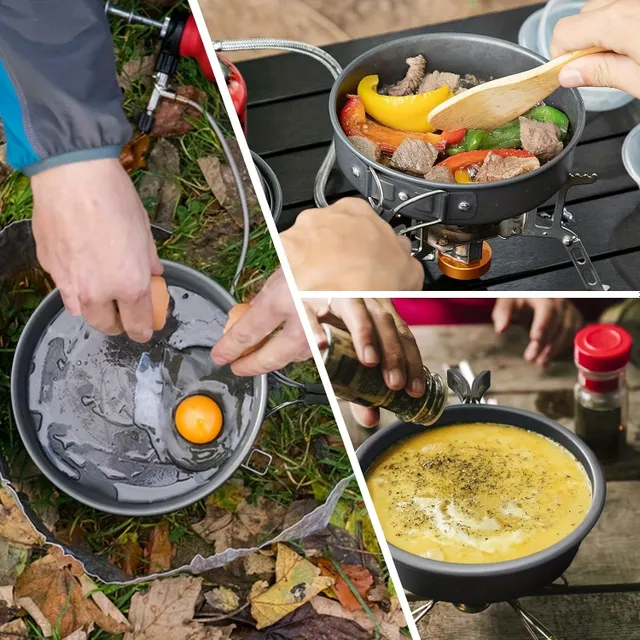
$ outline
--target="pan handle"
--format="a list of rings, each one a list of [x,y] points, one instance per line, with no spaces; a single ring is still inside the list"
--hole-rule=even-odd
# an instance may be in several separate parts
[[[264,420],[269,418],[281,410],[287,407],[303,404],[308,406],[317,405],[328,404],[328,398],[325,392],[322,384],[306,383],[302,383],[295,381],[288,377],[280,371],[276,371],[269,374],[279,385],[295,389],[299,391],[299,396],[292,400],[288,400],[283,402],[269,410],[265,415]]]
[[[245,462],[239,466],[261,477],[265,476],[268,472],[274,457],[270,454],[258,448],[253,448]],[[251,460],[256,455],[262,456],[267,461],[261,469],[251,466]]]

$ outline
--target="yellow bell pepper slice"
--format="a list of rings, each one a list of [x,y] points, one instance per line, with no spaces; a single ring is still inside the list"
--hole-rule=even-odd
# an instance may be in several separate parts
[[[389,127],[406,131],[426,133],[435,131],[434,127],[428,123],[427,117],[432,110],[453,95],[447,85],[426,93],[406,96],[389,96],[378,94],[377,89],[380,78],[376,75],[370,75],[363,78],[359,83],[357,92],[364,105],[366,113],[380,123]]]
[[[456,183],[464,184],[468,184],[474,182],[468,172],[464,168],[456,171],[454,175]]]

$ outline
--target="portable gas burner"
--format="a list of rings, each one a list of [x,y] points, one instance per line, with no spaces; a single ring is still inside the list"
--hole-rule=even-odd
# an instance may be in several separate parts
[[[515,611],[529,635],[535,640],[560,640],[557,635],[553,634],[547,627],[530,612],[516,599],[505,601]],[[429,600],[416,608],[412,611],[413,619],[417,623],[425,617],[434,607],[438,602],[434,600]],[[492,604],[483,604],[469,605],[458,603],[451,603],[455,608],[464,613],[473,614],[481,613],[487,610]],[[411,602],[421,601],[423,599],[409,592],[405,592],[407,599]],[[561,578],[566,586],[568,586],[568,582],[564,574]]]
[[[160,22],[113,6],[112,1],[107,0],[105,7],[106,13],[126,20],[131,23],[137,23],[156,28],[159,32],[161,43],[160,51],[156,61],[154,89],[148,102],[146,110],[140,117],[139,128],[142,133],[151,133],[155,122],[154,113],[159,101],[167,87],[170,78],[176,70],[181,57],[191,57],[197,61],[205,77],[211,82],[215,82],[215,77],[201,39],[193,16],[188,13],[175,12]],[[218,56],[235,109],[245,132],[247,117],[247,86],[236,66],[222,56]]]
[[[577,90],[559,89],[544,102],[568,114],[571,131],[561,154],[535,171],[512,179],[480,184],[439,184],[399,172],[366,157],[351,145],[339,122],[339,114],[349,94],[356,94],[360,79],[371,74],[379,75],[381,84],[388,84],[405,74],[407,57],[422,54],[432,69],[446,69],[463,76],[470,73],[480,78],[499,77],[533,68],[546,62],[535,54],[512,43],[483,36],[452,33],[418,35],[385,43],[360,56],[345,68],[335,82],[330,97],[330,116],[333,127],[338,166],[348,180],[398,232],[411,238],[415,256],[422,259],[436,255],[439,269],[449,277],[460,280],[470,280],[480,277],[490,269],[492,254],[487,239],[529,236],[552,239],[563,243],[587,290],[605,290],[579,237],[569,226],[573,216],[563,208],[568,190],[574,186],[594,183],[596,176],[570,173],[574,152],[587,120],[584,105]],[[555,206],[552,212],[537,210],[555,195]]]

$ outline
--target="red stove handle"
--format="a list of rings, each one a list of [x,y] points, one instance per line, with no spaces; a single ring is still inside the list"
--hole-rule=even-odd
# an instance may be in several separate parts
[[[211,82],[215,82],[215,78],[193,16],[189,15],[185,23],[181,39],[179,52],[181,56],[194,58],[198,63],[205,77]],[[247,86],[237,67],[224,57],[219,55],[219,59],[229,68],[227,83],[234,107],[244,127],[246,127],[245,117],[247,102]]]

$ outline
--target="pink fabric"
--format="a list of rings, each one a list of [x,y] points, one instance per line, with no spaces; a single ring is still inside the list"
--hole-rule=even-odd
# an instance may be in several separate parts
[[[496,299],[484,298],[450,299],[446,298],[415,299],[404,298],[402,299],[393,299],[393,303],[403,319],[409,325],[444,325],[477,324],[491,323],[491,315]]]

